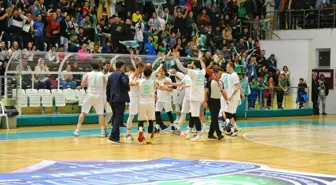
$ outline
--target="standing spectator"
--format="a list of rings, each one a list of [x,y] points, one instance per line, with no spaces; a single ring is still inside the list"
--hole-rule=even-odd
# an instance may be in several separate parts
[[[121,48],[119,41],[120,39],[121,41],[124,36],[124,30],[123,26],[120,22],[120,18],[115,16],[114,21],[111,25],[111,37],[112,45],[115,53],[116,52]]]
[[[254,56],[253,55],[250,59],[249,63],[247,64],[248,78],[250,81],[252,78],[256,78],[257,76],[257,68],[256,57]]]
[[[329,91],[329,87],[327,81],[326,82],[325,77],[322,73],[318,81],[319,86],[318,87],[319,92],[318,97],[318,107],[321,103],[322,105],[322,113],[323,115],[327,115],[325,110],[326,100],[327,95],[328,97]]]
[[[2,62],[6,60],[7,58],[8,60],[8,49],[7,51],[6,45],[4,41],[1,41],[0,44],[0,61],[2,61]]]
[[[207,26],[209,25],[211,21],[209,15],[208,17],[206,9],[203,9],[201,15],[200,14],[197,18],[197,25],[202,27]]]
[[[138,20],[142,20],[142,16],[140,12],[140,10],[136,10],[132,15],[132,21],[134,25],[140,21]]]
[[[302,105],[305,103],[306,103],[308,98],[307,95],[306,91],[307,85],[304,80],[305,79],[301,78],[299,79],[298,90],[297,99],[297,103],[299,103],[299,108],[305,107]]]
[[[125,66],[124,62],[120,61],[116,61],[116,68],[118,69],[109,76],[107,87],[106,90],[107,97],[107,101],[111,104],[113,113],[112,120],[112,131],[109,140],[114,143],[119,144],[120,142],[120,127],[123,123],[124,114],[125,110],[125,104],[126,102],[130,102],[130,100],[128,92],[130,90],[129,81],[128,77],[125,75],[124,70]]]
[[[56,43],[58,43],[60,29],[60,25],[58,21],[57,23],[57,16],[56,12],[52,12],[50,16],[50,11],[51,11],[50,9],[47,13],[47,22],[48,24],[46,30],[46,35],[47,47],[47,51],[49,51],[51,47],[56,45]]]
[[[3,4],[0,4],[0,33],[4,33],[2,39],[3,41],[7,41],[8,39],[8,15]]]
[[[70,33],[70,26],[68,24],[71,19],[69,15],[67,15],[67,12],[63,12],[62,15],[62,19],[60,23],[60,44],[65,46],[64,47],[65,51],[68,51],[68,41]]]
[[[23,40],[22,35],[22,29],[24,24],[28,18],[22,14],[22,13],[21,9],[16,9],[16,7],[13,11],[12,16],[9,22],[9,25],[11,33],[12,42],[17,41],[20,49],[21,48],[22,49]]]
[[[277,99],[278,109],[283,109],[283,101],[284,93],[287,92],[288,88],[287,81],[287,79],[286,79],[284,74],[280,74],[278,82],[277,91]]]
[[[267,59],[266,63],[267,67],[270,72],[276,72],[277,68],[277,62],[275,58],[275,55],[274,54],[270,54],[272,55]]]
[[[287,66],[283,66],[283,71],[282,69],[281,74],[283,74],[285,79],[287,80],[287,85],[290,86],[290,73]]]
[[[23,48],[27,48],[28,44],[28,43],[33,41],[32,34],[33,23],[34,25],[32,18],[32,14],[29,12],[27,12],[26,15],[27,19],[25,21],[24,19],[22,31],[23,41]]]
[[[44,25],[42,21],[42,15],[37,15],[36,21],[35,19],[33,26],[34,38],[34,43],[35,45],[37,50],[41,51],[45,51],[44,40]]]
[[[311,100],[313,104],[314,115],[318,115],[319,113],[319,109],[318,111],[319,107],[318,101],[319,93],[319,84],[317,79],[317,75],[315,74],[313,74],[312,77],[312,86],[311,84],[312,91],[311,89],[312,93],[312,97]]]
[[[105,45],[104,44],[101,50],[101,53],[113,53],[113,47],[110,40],[109,39]]]
[[[140,51],[142,54],[143,48],[144,36],[144,32],[145,26],[142,20],[142,18],[140,18],[138,22],[135,25],[135,31],[134,40],[136,40],[139,44]]]
[[[267,107],[270,108],[273,106],[273,101],[275,93],[275,89],[276,85],[273,79],[273,77],[269,77],[269,78],[267,82],[268,89],[264,91],[265,95],[265,98],[267,98]]]
[[[174,11],[175,23],[174,30],[172,30],[176,33],[180,33],[183,36],[187,35],[186,34],[187,29],[186,26],[186,18],[188,14],[188,10],[183,8],[178,8],[176,7]],[[184,10],[185,11],[183,15],[182,10]]]

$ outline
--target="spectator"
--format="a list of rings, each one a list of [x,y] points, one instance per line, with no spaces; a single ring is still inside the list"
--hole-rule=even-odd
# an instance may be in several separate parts
[[[275,58],[275,56],[276,55],[272,54],[271,55],[267,60],[267,62],[266,60],[268,70],[272,72],[276,72],[277,68],[277,62]]]
[[[138,22],[135,25],[135,31],[134,40],[136,40],[139,44],[140,51],[144,50],[143,49],[144,38],[144,34],[145,26],[143,20],[142,22],[142,18],[140,18]]]
[[[290,73],[287,66],[283,66],[283,71],[282,69],[281,74],[283,74],[285,79],[287,80],[287,85],[290,86]]]
[[[50,9],[47,13],[47,20],[48,24],[46,30],[46,36],[47,46],[47,50],[51,50],[49,49],[53,46],[56,46],[56,44],[58,41],[59,34],[60,30],[60,26],[59,22],[56,21],[57,16],[56,12],[49,13],[51,12]]]
[[[49,74],[35,74],[35,80],[38,86],[36,87],[39,89],[50,89],[50,79],[48,75]],[[49,73],[49,70],[46,64],[45,63],[44,59],[40,58],[36,67],[35,68],[35,72],[40,73]]]
[[[256,57],[254,56],[253,55],[250,59],[249,63],[247,64],[248,78],[250,80],[251,80],[257,76],[257,68]]]
[[[59,32],[60,38],[60,44],[63,45],[64,45],[65,51],[68,51],[68,45],[69,41],[68,41],[70,33],[70,27],[69,23],[71,19],[69,15],[67,15],[67,12],[63,12],[62,15],[62,20],[60,22],[60,34]]]
[[[197,25],[200,26],[208,26],[210,23],[210,18],[207,14],[207,13],[206,9],[203,9],[201,15],[200,14],[197,18]]]
[[[318,102],[319,92],[319,84],[317,79],[317,75],[315,74],[313,74],[312,77],[312,81],[311,90],[312,94],[311,96],[311,100],[313,104],[313,107],[314,115],[318,115],[319,113],[319,106]]]
[[[113,47],[110,40],[108,40],[106,44],[102,47],[101,53],[112,53],[113,51]]]
[[[140,19],[142,22],[142,15],[140,14],[140,10],[136,10],[132,15],[132,21],[134,25],[139,22]]]
[[[63,89],[69,88],[74,89],[76,89],[77,85],[77,82],[73,80],[73,75],[67,73],[71,72],[71,66],[72,65],[68,64],[63,72],[63,75],[62,73],[60,80],[61,78],[61,84]]]
[[[286,78],[284,74],[280,74],[279,79],[278,85],[277,88],[277,99],[278,109],[283,109],[283,101],[284,93],[288,91],[288,83]]]
[[[301,79],[300,77],[298,87],[297,101],[295,102],[299,103],[299,108],[305,107],[302,105],[308,101],[308,99],[306,91],[307,85],[302,77]]]
[[[328,96],[329,92],[329,87],[327,81],[325,80],[325,76],[322,74],[321,74],[319,79],[318,82],[319,85],[318,86],[319,93],[318,96],[318,107],[321,103],[322,105],[322,113],[323,115],[327,115],[326,112],[325,108],[326,102],[326,97]]]
[[[13,11],[11,19],[9,21],[9,25],[11,32],[11,34],[12,42],[17,41],[20,49],[21,48],[22,48],[23,41],[22,34],[22,29],[24,24],[28,18],[22,14],[22,10],[20,9],[16,9],[16,7]]]
[[[42,21],[42,16],[43,15],[39,14],[34,21],[33,26],[34,38],[34,42],[37,49],[37,50],[42,51],[46,50],[45,49],[44,42],[44,25]]]
[[[272,105],[275,93],[275,89],[276,85],[273,79],[273,77],[269,77],[268,81],[267,82],[268,89],[265,90],[264,93],[265,98],[267,98],[267,107],[270,109],[273,105],[273,103]]]
[[[253,77],[252,76],[251,81],[249,84],[251,91],[251,92],[248,96],[248,106],[250,110],[254,109],[255,107],[255,103],[259,95],[259,93],[258,82],[257,82],[255,77]]]
[[[32,87],[32,83],[31,74],[32,71],[30,66],[28,66],[28,60],[26,59],[22,59],[21,65],[20,63],[16,68],[16,71],[20,71],[18,72],[23,73],[25,74],[22,74],[22,89],[27,89]]]
[[[1,41],[0,44],[0,61],[2,61],[2,62],[6,60],[7,58],[8,60],[8,49],[7,51],[6,45],[4,41]]]

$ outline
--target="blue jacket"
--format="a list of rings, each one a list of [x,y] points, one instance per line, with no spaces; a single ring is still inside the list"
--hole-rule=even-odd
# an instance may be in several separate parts
[[[109,76],[106,91],[107,97],[107,101],[111,104],[115,102],[130,102],[130,100],[128,92],[130,90],[129,81],[128,77],[125,74],[125,73],[119,70],[118,70],[114,72]]]

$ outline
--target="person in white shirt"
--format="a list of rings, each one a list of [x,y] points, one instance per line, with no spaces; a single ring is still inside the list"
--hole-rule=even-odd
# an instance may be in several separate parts
[[[221,98],[221,107],[220,111],[219,116],[222,120],[223,121],[225,122],[226,120],[226,115],[225,113],[227,106],[226,100],[225,102],[223,95]],[[229,85],[228,81],[229,81],[230,74],[229,74],[225,72],[222,75],[221,80],[223,84],[223,88],[226,94],[228,94],[228,83]],[[222,68],[227,68],[225,67],[227,66],[223,65],[224,67]]]
[[[142,143],[145,139],[146,140],[146,144],[150,144],[152,143],[152,139],[154,136],[154,131],[155,109],[155,82],[152,78],[152,67],[147,65],[144,69],[143,74],[144,72],[144,78],[138,79],[133,79],[133,80],[132,84],[137,86],[138,87],[139,107],[138,117],[139,125],[139,130],[138,141]],[[144,136],[143,131],[143,125],[146,120],[147,120],[149,125],[148,128],[148,135],[147,140]]]
[[[112,114],[112,109],[110,104],[107,100],[107,96],[105,92],[104,97],[104,107],[106,114],[105,121],[105,125],[111,120]],[[105,79],[109,79],[108,78],[112,73],[111,71],[110,73],[111,65],[109,62],[107,62],[104,64],[103,73],[105,77]],[[104,84],[104,90],[102,91],[106,92],[106,88],[107,84]]]
[[[99,118],[99,122],[101,129],[101,137],[107,137],[108,135],[107,129],[104,120],[104,102],[106,102],[106,100],[104,100],[106,92],[104,88],[104,87],[107,82],[107,80],[102,72],[98,71],[99,67],[98,63],[93,61],[91,64],[92,70],[92,72],[90,72],[85,75],[81,84],[81,88],[83,88],[87,85],[87,94],[83,102],[82,109],[81,113],[78,119],[77,127],[74,133],[75,136],[79,136],[80,130],[86,114],[88,114],[92,106],[93,106]]]
[[[230,120],[233,127],[232,127],[230,132],[225,134],[228,134],[226,135],[236,136],[241,130],[238,126],[234,118],[238,107],[240,105],[241,97],[244,98],[244,94],[243,93],[240,85],[240,81],[239,77],[235,71],[234,73],[235,67],[234,63],[230,62],[227,65],[227,71],[230,75],[228,81],[228,87],[227,94],[229,103],[228,104],[225,111],[226,115],[226,118]]]
[[[157,75],[157,81],[156,79],[155,84],[157,91],[157,98],[155,111],[155,115],[157,123],[160,125],[162,130],[166,130],[167,128],[163,123],[161,116],[161,112],[164,110],[167,114],[169,118],[170,123],[171,123],[170,127],[173,132],[176,129],[174,125],[173,126],[174,120],[172,113],[172,98],[171,94],[173,90],[173,88],[171,88],[166,85],[167,83],[171,83],[171,79],[165,76],[166,73],[165,70],[161,70]]]
[[[204,62],[203,61],[203,53],[199,52],[198,57],[199,58],[201,67],[196,65],[200,64],[198,63],[193,63],[199,68],[197,69],[187,69],[183,67],[183,66],[177,57],[179,56],[179,52],[174,52],[174,54],[177,66],[180,70],[181,71],[187,74],[190,78],[190,102],[191,122],[196,125],[197,134],[195,138],[191,139],[193,141],[203,141],[202,138],[202,125],[200,119],[200,109],[201,105],[204,100],[205,91],[204,91],[205,71],[206,67]]]
[[[131,134],[132,123],[135,115],[138,114],[139,106],[139,91],[138,86],[135,82],[139,79],[140,79],[145,67],[144,63],[140,62],[136,63],[133,56],[133,51],[131,51],[131,61],[134,68],[134,69],[129,75],[130,84],[129,98],[130,96],[129,112],[129,116],[127,122],[127,130],[126,139],[132,141],[133,141],[133,138]]]
[[[178,123],[179,121],[183,99],[185,95],[185,90],[180,88],[179,86],[175,87],[174,86],[172,94],[173,96],[173,103],[175,106],[176,119],[175,119],[174,123]],[[172,82],[177,83],[175,82],[180,82],[184,77],[185,75],[182,73],[178,71],[176,66],[172,66],[169,72],[170,78]]]

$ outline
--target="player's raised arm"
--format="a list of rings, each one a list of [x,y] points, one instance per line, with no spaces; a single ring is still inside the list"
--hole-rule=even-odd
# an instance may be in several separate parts
[[[134,68],[135,69],[137,69],[137,67],[134,56],[134,52],[133,49],[130,49],[130,57],[132,65]]]
[[[178,60],[179,55],[177,51],[174,51],[173,54],[174,58],[175,56],[175,61],[177,66],[179,70],[186,74],[188,73],[188,69],[183,66],[179,59]]]
[[[203,54],[204,53],[200,52],[198,54],[199,61],[200,59],[201,67],[202,69],[206,69],[206,66],[203,60]]]

